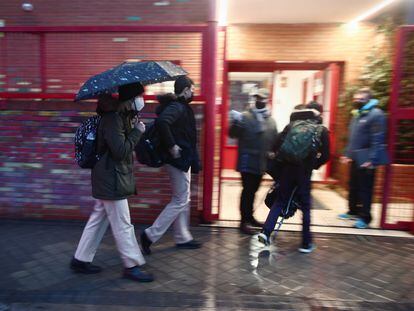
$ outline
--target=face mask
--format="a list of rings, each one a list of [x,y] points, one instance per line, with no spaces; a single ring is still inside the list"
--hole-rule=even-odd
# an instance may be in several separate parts
[[[368,101],[354,101],[353,104],[356,109],[359,109],[363,107],[367,102]]]
[[[257,100],[255,103],[256,108],[258,109],[262,109],[266,107],[266,103],[265,101],[261,101]]]
[[[137,112],[141,111],[144,107],[145,105],[143,97],[139,96],[140,97],[135,97],[135,98],[132,104],[132,110],[136,111]]]

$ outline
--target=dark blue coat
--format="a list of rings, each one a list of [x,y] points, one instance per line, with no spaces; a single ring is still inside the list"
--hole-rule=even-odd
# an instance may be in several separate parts
[[[356,160],[355,155],[355,150],[365,149],[369,149],[369,159],[374,165],[383,164],[378,162],[384,157],[381,153],[386,152],[384,147],[386,134],[386,119],[382,110],[378,108],[373,108],[367,111],[363,111],[352,118],[349,128],[349,137],[348,144],[346,148],[345,155],[353,160]]]

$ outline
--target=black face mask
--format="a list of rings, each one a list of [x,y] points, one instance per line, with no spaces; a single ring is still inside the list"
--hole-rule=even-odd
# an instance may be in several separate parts
[[[360,109],[368,102],[362,101],[354,101],[353,104],[356,109]]]
[[[266,102],[260,101],[256,101],[255,105],[257,109],[262,109],[266,107]]]

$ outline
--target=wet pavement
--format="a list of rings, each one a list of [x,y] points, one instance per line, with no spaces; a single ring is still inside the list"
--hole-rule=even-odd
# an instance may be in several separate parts
[[[379,237],[354,235],[315,234],[317,249],[314,253],[306,255],[296,252],[300,239],[300,232],[281,232],[271,246],[266,248],[250,237],[240,234],[237,230],[200,227],[192,228],[193,235],[205,244],[200,250],[177,250],[169,233],[153,247],[153,254],[147,257],[148,269],[155,273],[156,281],[152,283],[137,283],[121,278],[122,266],[109,230],[99,249],[94,263],[103,267],[104,271],[97,275],[82,275],[72,273],[68,266],[83,228],[83,223],[63,222],[8,221],[4,220],[0,222],[0,311],[7,310],[414,310],[414,238]],[[143,227],[136,226],[137,237]]]

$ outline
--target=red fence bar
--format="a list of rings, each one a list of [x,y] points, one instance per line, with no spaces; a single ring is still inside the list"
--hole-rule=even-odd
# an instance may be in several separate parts
[[[398,221],[394,223],[387,221],[387,217],[390,213],[390,205],[393,194],[392,186],[394,177],[396,176],[396,167],[392,167],[394,163],[403,163],[396,157],[397,151],[396,147],[398,142],[399,129],[398,126],[400,120],[414,120],[414,102],[412,107],[407,108],[399,106],[399,100],[402,84],[404,59],[410,56],[405,55],[404,49],[407,42],[409,32],[414,32],[414,26],[410,25],[411,26],[401,26],[397,33],[394,59],[390,101],[389,108],[388,131],[388,142],[391,164],[386,167],[385,172],[383,188],[382,207],[380,226],[384,229],[390,229],[411,230],[414,226],[414,214],[411,220],[403,221]],[[412,199],[411,200],[411,204],[413,204]]]
[[[216,1],[212,0],[210,3],[210,12],[207,30],[203,35],[202,75],[202,94],[206,95],[205,114],[204,145],[204,159],[203,163],[204,167],[203,198],[203,210],[202,217],[204,222],[208,223],[213,220],[212,213],[213,180],[214,176],[214,155],[215,133],[215,115],[216,93],[216,74],[217,34],[217,22],[215,17],[216,13]]]
[[[199,25],[153,25],[141,26],[48,26],[7,26],[1,28],[1,32],[7,33],[10,32],[16,32],[20,33],[24,32],[31,33],[38,33],[45,32],[43,33],[58,32],[72,32],[76,33],[83,32],[204,32],[207,26]]]

